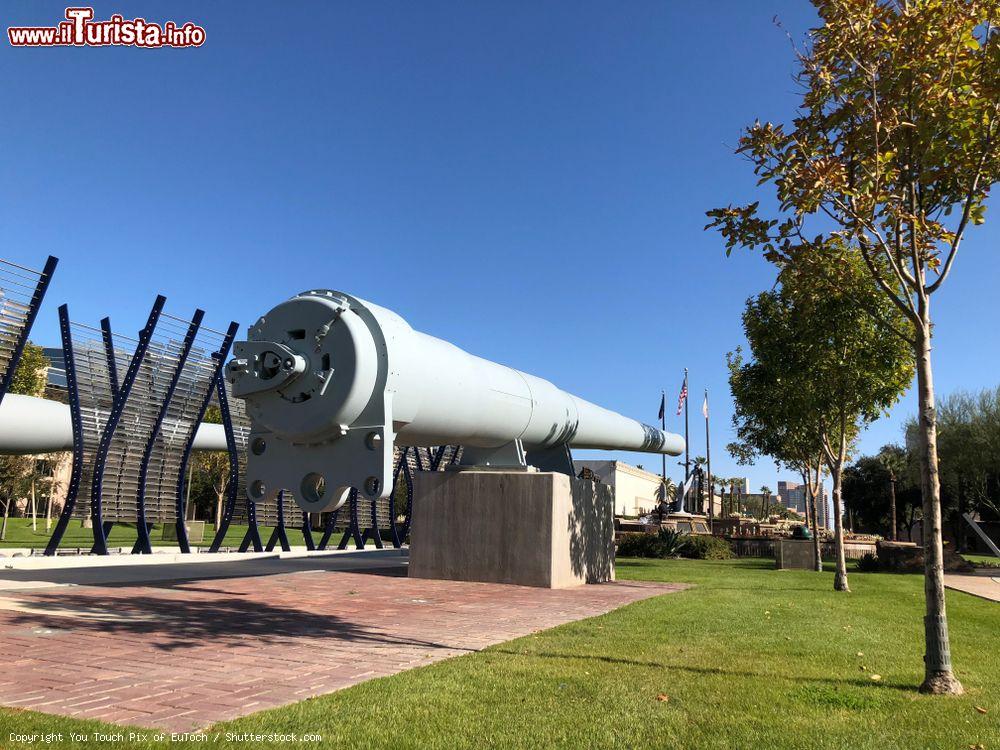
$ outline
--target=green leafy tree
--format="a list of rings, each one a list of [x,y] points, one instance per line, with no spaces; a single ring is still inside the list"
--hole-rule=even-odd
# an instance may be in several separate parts
[[[728,452],[742,465],[752,464],[764,454],[800,474],[807,491],[806,513],[807,523],[813,529],[814,563],[816,571],[822,571],[821,548],[814,500],[821,480],[822,451],[820,434],[805,393],[780,359],[785,350],[780,346],[747,363],[740,348],[726,356],[730,374],[729,381],[734,400],[733,426],[738,439],[727,446]],[[755,300],[748,300],[744,316],[744,328],[753,350],[762,351],[769,346],[766,324],[759,325],[771,315],[760,310],[774,304],[774,299],[763,296]]]
[[[743,370],[730,373],[734,396],[741,408],[737,408],[737,431],[753,449],[779,460],[803,466],[819,447],[832,479],[836,559],[835,589],[849,591],[843,541],[842,475],[850,446],[862,427],[877,418],[898,399],[913,375],[905,344],[862,309],[869,306],[895,325],[906,325],[897,311],[865,282],[859,261],[845,255],[820,267],[785,269],[779,277],[781,286],[748,302],[743,325],[755,360]],[[816,286],[815,271],[822,268],[838,273],[842,279],[839,288],[826,290]],[[759,422],[752,431],[745,418],[754,416]]]
[[[959,391],[942,398],[938,405],[939,447],[942,517],[951,523],[954,538],[963,546],[970,530],[962,516],[963,512],[976,513],[988,519],[1000,518],[1000,387],[973,393]],[[919,446],[919,422],[911,417],[906,426],[906,443],[910,453],[907,458],[911,461]]]
[[[886,445],[875,455],[858,457],[844,470],[843,493],[845,505],[851,512],[861,530],[891,538],[894,512],[895,518],[896,537],[899,537],[900,518],[918,519],[921,502],[919,483],[919,472],[911,471],[911,458],[903,447],[898,445]],[[908,529],[912,526],[912,522],[906,525]]]
[[[864,263],[854,255],[837,251],[825,253],[812,258],[810,263],[785,268],[779,276],[783,293],[790,298],[792,319],[788,333],[797,344],[790,354],[801,359],[797,366],[805,380],[801,385],[812,401],[818,424],[824,458],[832,480],[837,573],[835,577],[835,589],[848,590],[843,538],[842,478],[850,447],[860,430],[884,414],[900,397],[912,379],[914,370],[907,343],[893,332],[907,329],[908,321],[893,304],[869,283]],[[839,280],[836,287],[826,288],[821,280],[835,277]]]
[[[932,326],[931,299],[947,279],[969,226],[984,223],[987,192],[1000,178],[1000,48],[994,23],[1000,14],[1000,0],[813,0],[822,23],[809,34],[809,47],[799,52],[797,77],[803,91],[800,110],[789,126],[755,122],[741,138],[738,151],[750,160],[762,183],[773,185],[780,209],[776,217],[761,217],[758,203],[712,210],[709,215],[725,237],[729,252],[736,245],[763,249],[765,258],[782,266],[804,263],[835,243],[864,261],[871,282],[912,324],[898,333],[911,347],[917,370],[919,439],[922,478],[925,575],[925,677],[920,690],[935,693],[962,693],[962,687],[952,671],[944,595],[936,415],[931,356]]]
[[[29,341],[26,343],[19,362],[11,381],[9,393],[34,396],[38,397],[43,396],[47,382],[47,372],[51,364],[50,360],[45,356],[43,348]]]

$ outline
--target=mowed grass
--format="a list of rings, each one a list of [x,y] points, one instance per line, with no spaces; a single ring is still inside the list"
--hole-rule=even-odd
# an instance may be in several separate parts
[[[1000,567],[1000,558],[992,555],[984,555],[963,553],[962,557],[964,558],[969,562],[976,566],[983,567]]]
[[[1000,748],[1000,605],[960,593],[948,592],[954,661],[968,694],[960,698],[920,696],[923,598],[921,576],[853,573],[849,595],[832,591],[832,573],[776,572],[771,561],[745,560],[723,562],[619,560],[619,578],[693,583],[694,588],[633,604],[606,615],[552,629],[476,653],[212,727],[211,746],[234,747],[241,743],[226,738],[226,732],[321,734],[323,747],[502,748],[805,748]],[[10,732],[114,730],[111,726],[7,710],[0,712],[0,735],[12,749],[29,745],[8,740]],[[166,746],[151,742],[124,744],[136,747]],[[174,742],[175,748],[199,743]]]
[[[33,529],[30,518],[9,518],[7,528],[6,539],[0,542],[0,549],[16,547],[46,548],[57,519],[52,519],[52,529],[47,531],[44,517],[37,520],[37,528]],[[83,527],[80,520],[72,519],[68,525],[60,544],[60,549],[89,548],[93,545],[93,529]],[[132,547],[137,537],[135,524],[115,524],[107,540],[110,547]],[[227,531],[223,545],[235,547],[241,543],[248,526],[233,524]],[[152,546],[176,546],[176,540],[162,540],[163,524],[156,524],[150,533]],[[204,539],[200,542],[192,542],[192,546],[210,546],[214,537],[213,523],[208,522],[205,528]],[[293,544],[302,544],[302,536],[299,529],[288,528],[289,541]],[[266,543],[273,529],[260,527],[262,542]]]

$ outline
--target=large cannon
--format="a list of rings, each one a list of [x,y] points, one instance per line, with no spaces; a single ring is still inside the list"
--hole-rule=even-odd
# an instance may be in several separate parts
[[[296,296],[272,309],[249,329],[248,340],[234,343],[234,357],[225,368],[235,396],[244,399],[252,424],[247,469],[247,488],[254,500],[271,499],[281,490],[290,490],[303,510],[315,512],[340,508],[352,487],[372,499],[389,495],[394,444],[409,446],[463,445],[464,464],[501,468],[529,465],[572,472],[568,448],[618,449],[679,455],[684,449],[683,439],[571,395],[546,380],[470,354],[445,341],[414,330],[397,313],[341,292],[315,289]]]

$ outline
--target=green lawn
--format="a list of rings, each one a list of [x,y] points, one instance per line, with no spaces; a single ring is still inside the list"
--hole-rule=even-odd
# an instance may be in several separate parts
[[[606,615],[573,623],[472,654],[211,728],[222,733],[211,747],[230,747],[224,732],[320,733],[326,748],[579,747],[756,748],[941,748],[1000,747],[1000,605],[949,591],[949,607],[955,664],[968,693],[960,698],[922,696],[915,691],[922,675],[922,579],[917,576],[853,573],[850,595],[832,592],[832,573],[777,572],[769,561],[745,560],[726,562],[619,560],[620,578],[695,583],[690,590],[637,603]],[[7,741],[9,732],[86,731],[109,727],[24,712],[0,711],[0,737]]]
[[[962,557],[974,565],[986,567],[1000,567],[1000,558],[992,555],[962,554]]]
[[[6,539],[0,542],[0,549],[14,547],[24,547],[45,548],[51,536],[51,531],[46,531],[44,518],[37,520],[37,530],[32,530],[31,518],[9,518]],[[70,521],[59,548],[90,547],[93,542],[92,529],[82,527],[81,521],[75,519]],[[110,547],[131,546],[136,540],[136,526],[119,524],[112,528],[108,541]],[[223,543],[226,546],[239,546],[247,530],[247,525],[230,525]],[[162,531],[162,524],[156,524],[151,533],[152,546],[176,546],[176,541],[165,541],[161,539]],[[214,530],[211,523],[206,523],[204,541],[192,544],[196,546],[209,546],[214,538]],[[299,529],[288,529],[289,540],[293,544],[302,544],[302,537]],[[261,527],[262,542],[266,543],[273,529]],[[56,519],[53,519],[51,527],[55,527]]]

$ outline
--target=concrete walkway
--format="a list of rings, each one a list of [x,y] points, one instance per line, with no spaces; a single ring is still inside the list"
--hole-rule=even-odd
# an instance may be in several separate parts
[[[955,574],[944,574],[944,581],[947,588],[971,594],[991,601],[1000,602],[1000,575],[993,575],[987,572],[978,574],[965,575]]]
[[[624,582],[551,590],[506,585],[407,579],[405,555],[392,551],[276,556],[242,561],[122,565],[0,571],[0,661],[6,666],[0,678],[0,704],[78,717],[146,726],[172,731],[187,731],[473,651],[567,622],[601,614],[634,601],[683,589],[682,585]]]

